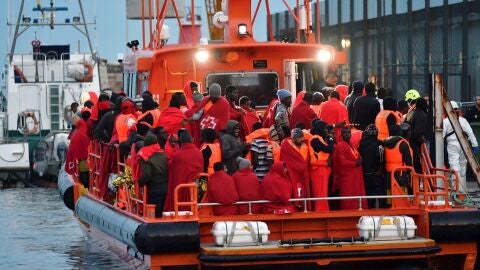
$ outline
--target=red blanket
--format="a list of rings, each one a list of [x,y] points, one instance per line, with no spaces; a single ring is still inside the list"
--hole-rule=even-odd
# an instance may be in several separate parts
[[[292,183],[292,192],[294,198],[301,198],[310,197],[310,187],[309,174],[308,161],[303,157],[298,149],[294,146],[291,139],[287,139],[282,142],[280,153],[280,159],[286,163],[288,174]],[[296,204],[300,207],[304,205]],[[308,147],[305,144],[304,147]]]
[[[275,213],[294,212],[295,208],[288,202],[291,197],[292,199],[292,184],[284,170],[283,166],[283,162],[275,162],[271,167],[269,172],[265,176],[260,186],[260,193],[263,199],[268,200],[273,202],[263,205],[263,213]]]
[[[169,174],[168,185],[168,190],[163,211],[174,211],[174,190],[179,184],[192,183],[203,170],[203,157],[201,152],[193,143],[185,143],[179,150],[172,155],[169,161],[169,166],[168,170]],[[178,201],[185,201],[189,200],[189,193],[187,190],[184,190],[179,193]],[[188,208],[181,208],[181,210],[188,210]]]
[[[188,125],[189,125],[190,130],[193,140],[194,144],[198,147],[200,147],[201,143],[201,138],[200,121],[190,120]],[[198,104],[193,104],[193,105],[190,109],[185,112],[185,115],[189,120],[193,115],[200,107],[200,103],[196,103]]]
[[[346,121],[345,122],[349,123],[347,107],[336,98],[332,98],[327,101],[322,103],[319,116],[321,120],[325,121],[329,124],[333,124]],[[341,138],[341,129],[336,127],[335,132],[335,136],[338,143]]]
[[[290,120],[290,124],[293,129],[294,126],[295,128],[298,123],[302,123],[305,125],[306,129],[311,129],[312,125],[311,126],[311,121],[317,117],[316,113],[313,110],[308,103],[302,100],[292,111]]]
[[[245,113],[242,117],[241,122],[240,122],[242,126],[242,130],[246,136],[252,132],[252,128],[255,123],[260,122],[260,119],[257,114],[255,110],[251,109],[253,110],[245,111]]]
[[[200,129],[209,128],[213,128],[217,132],[225,128],[227,123],[230,118],[230,105],[228,101],[224,97],[220,97],[215,103],[210,102],[210,97],[205,97],[202,101],[199,107],[204,109],[203,114],[200,120]]]
[[[155,143],[155,144],[147,146],[142,147],[139,151],[137,155],[145,161],[146,161],[155,153],[159,152],[163,152],[163,151],[158,144],[159,143]]]
[[[359,157],[358,151],[345,141],[341,141],[335,147],[335,160],[334,158],[335,166],[336,186],[338,187],[339,195],[342,196],[365,196],[365,189],[363,179],[363,171],[361,165],[357,165],[357,161]],[[359,199],[353,199],[351,200],[340,200],[340,209],[345,210],[355,210],[359,208]],[[367,209],[367,203],[366,199],[362,199],[362,208]]]
[[[238,214],[238,207],[235,205],[231,205],[239,200],[239,196],[233,178],[224,171],[217,171],[210,176],[208,180],[207,188],[208,198],[209,202],[224,204],[226,205],[221,206],[213,206],[213,211],[214,215],[234,215]]]
[[[179,109],[175,107],[169,107],[162,111],[159,122],[159,126],[162,126],[167,134],[169,135],[173,134],[177,134],[178,130],[185,127],[184,122],[185,120],[186,122],[186,117],[184,113]]]
[[[193,97],[193,92],[190,86],[190,83],[193,81],[189,81],[184,85],[183,92],[186,98],[188,108],[192,108],[193,104],[194,106]]]
[[[260,200],[261,198],[259,191],[259,181],[257,177],[252,168],[243,168],[234,173],[232,177],[233,177],[239,197],[239,201],[251,201]],[[262,208],[260,204],[252,204],[252,213],[260,213]],[[248,205],[240,205],[238,210],[240,214],[248,214]]]
[[[68,174],[72,175],[76,173],[77,169],[77,161],[84,160],[88,159],[88,146],[90,142],[87,132],[87,125],[84,120],[80,119],[76,124],[76,127],[72,135],[70,140],[70,144],[67,152],[65,164],[65,170]]]
[[[263,119],[263,127],[265,128],[269,128],[274,124],[275,120],[275,112],[277,103],[279,103],[279,100],[275,98],[270,103],[266,111],[265,112]]]

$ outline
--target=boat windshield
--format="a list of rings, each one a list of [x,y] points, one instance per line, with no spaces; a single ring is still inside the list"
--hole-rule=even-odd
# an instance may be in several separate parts
[[[252,106],[261,107],[266,107],[272,99],[276,97],[276,91],[278,88],[278,74],[274,72],[238,72],[236,73],[212,73],[207,75],[206,82],[209,85],[216,83],[220,84],[223,90],[222,96],[224,93],[224,89],[229,85],[235,86],[239,92],[239,97],[246,96],[250,97],[252,101]]]

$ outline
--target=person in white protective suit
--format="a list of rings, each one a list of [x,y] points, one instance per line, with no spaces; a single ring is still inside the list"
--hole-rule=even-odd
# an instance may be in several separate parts
[[[457,171],[459,175],[459,192],[465,193],[467,188],[466,181],[466,175],[467,161],[456,135],[455,134],[452,126],[448,118],[443,119],[443,137],[445,142],[446,140],[448,157],[448,161],[451,169]],[[458,118],[460,124],[464,133],[470,142],[474,153],[478,152],[478,144],[475,136],[473,132],[471,127],[468,122],[465,118],[459,115],[459,106],[455,101],[451,101],[451,104]]]

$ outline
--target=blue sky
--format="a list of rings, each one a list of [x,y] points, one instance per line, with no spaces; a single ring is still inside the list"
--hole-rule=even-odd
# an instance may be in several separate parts
[[[127,30],[128,32],[128,40],[136,39],[141,40],[141,27],[139,21],[126,20],[125,0],[82,0],[87,22],[92,22],[96,17],[96,30],[93,25],[89,25],[93,45],[96,49],[101,57],[112,61],[116,61],[116,55],[121,52],[126,52]],[[44,44],[71,44],[71,51],[77,51],[78,45],[78,40],[81,40],[80,45],[82,52],[87,50],[87,44],[81,34],[70,26],[60,26],[52,32],[48,27],[33,27],[29,29],[18,39],[16,52],[31,52],[31,41],[36,37]],[[7,26],[7,20],[14,24],[17,17],[20,0],[1,0],[2,4],[2,9],[0,9],[0,65],[6,64],[7,44],[10,29]],[[55,6],[68,6],[70,11],[64,12],[56,12],[56,22],[64,22],[66,18],[70,18],[81,15],[76,0],[55,0]],[[266,12],[263,4],[256,21],[254,31],[257,40],[266,40]],[[38,12],[31,11],[36,4],[35,0],[26,0],[24,11],[26,16],[33,18],[37,18],[42,15]],[[178,34],[175,20],[169,19],[166,24],[170,25],[172,39],[171,42],[176,42]],[[270,7],[272,13],[287,9],[281,1],[270,1]],[[197,0],[195,5],[200,7],[205,21],[205,16],[204,0]],[[202,32],[203,36],[208,36],[207,27],[204,21]],[[50,1],[42,0],[43,6],[49,6]],[[288,0],[289,4],[293,7],[295,2],[294,0]],[[252,0],[252,5],[256,5],[257,0]],[[13,34],[14,29],[12,26],[11,30]],[[184,1],[189,5],[190,1]],[[6,11],[10,10],[10,14]]]

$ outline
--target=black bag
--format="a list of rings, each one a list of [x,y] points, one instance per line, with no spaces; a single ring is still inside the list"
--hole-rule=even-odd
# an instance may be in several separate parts
[[[447,138],[455,133],[454,132],[453,130],[452,132],[451,132],[447,134],[446,135],[443,140],[444,152],[444,165],[447,167],[445,168],[450,168],[449,162],[448,159],[447,142]]]

